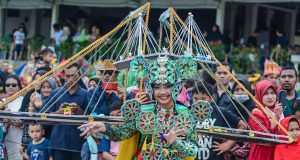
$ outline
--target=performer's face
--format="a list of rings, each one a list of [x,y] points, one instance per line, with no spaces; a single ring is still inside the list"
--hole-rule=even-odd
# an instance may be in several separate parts
[[[153,92],[155,100],[163,107],[169,107],[170,103],[171,105],[173,101],[172,100],[172,94],[171,94],[174,89],[173,90],[173,85],[171,84],[164,84],[166,85],[160,84],[153,84]]]

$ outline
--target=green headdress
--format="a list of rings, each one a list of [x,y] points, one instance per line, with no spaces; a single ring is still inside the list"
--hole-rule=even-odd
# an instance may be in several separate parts
[[[172,93],[173,100],[176,100],[178,95],[182,88],[182,80],[187,78],[192,77],[197,70],[197,64],[192,57],[181,57],[177,60],[173,60],[169,59],[166,55],[160,55],[154,60],[147,60],[142,56],[138,56],[134,58],[131,62],[130,66],[130,70],[137,72],[137,78],[145,78],[144,84],[146,89],[151,96],[153,92],[152,84],[173,84],[174,91]]]
[[[150,83],[162,84],[166,84],[169,83],[173,84],[175,83],[177,78],[176,76],[174,63],[173,61],[168,59],[168,57],[162,56],[163,57],[159,57],[155,60],[151,62],[150,63],[150,78],[149,76]]]

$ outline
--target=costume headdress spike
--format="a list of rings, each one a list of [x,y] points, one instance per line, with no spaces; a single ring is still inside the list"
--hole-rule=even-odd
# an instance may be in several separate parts
[[[266,76],[272,74],[278,75],[279,74],[278,70],[278,66],[279,67],[277,63],[271,60],[266,60],[264,66],[265,64],[264,72],[264,76]]]
[[[163,56],[159,55],[157,59],[152,62],[149,63],[151,63],[150,72],[150,78],[149,76],[150,83],[165,84],[169,83],[174,84],[176,80],[175,67],[174,69],[173,61],[168,58],[167,56]]]

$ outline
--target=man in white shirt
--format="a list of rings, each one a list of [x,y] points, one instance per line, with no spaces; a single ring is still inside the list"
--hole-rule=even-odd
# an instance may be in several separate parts
[[[20,59],[22,55],[21,53],[22,51],[25,38],[24,30],[23,27],[19,27],[19,30],[15,32],[14,33],[14,55],[13,59],[20,60]]]
[[[54,37],[52,37],[55,41],[55,47],[59,47],[63,36],[64,32],[60,27],[59,24],[55,24],[53,25],[54,33]]]

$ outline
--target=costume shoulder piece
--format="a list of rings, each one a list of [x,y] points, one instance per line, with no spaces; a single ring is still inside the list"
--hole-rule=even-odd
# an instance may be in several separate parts
[[[192,105],[191,108],[190,113],[191,111],[191,115],[193,115],[195,121],[200,122],[200,123],[211,117],[211,114],[213,110],[212,106],[208,103],[209,102],[204,101],[201,100],[197,102]]]
[[[139,109],[141,105],[141,104],[138,100],[134,99],[133,100],[129,100],[124,103],[121,109],[121,113],[122,117],[123,117],[127,120],[134,120],[136,117],[138,113]]]
[[[154,111],[155,111],[155,106],[152,102],[151,104],[142,105],[142,107],[140,108],[136,117],[136,128],[143,134],[152,134],[157,127],[158,121],[157,117]]]
[[[190,116],[189,111],[189,109],[185,106],[178,104],[176,104],[176,108],[175,108],[177,113],[177,117],[176,115],[175,121],[180,124],[179,129],[183,129],[182,128],[186,130],[186,134],[188,135],[192,133],[193,131],[195,122],[194,117]]]
[[[178,114],[189,114],[189,109],[185,106],[180,104],[176,104],[176,108],[175,106],[176,112],[178,112]]]

